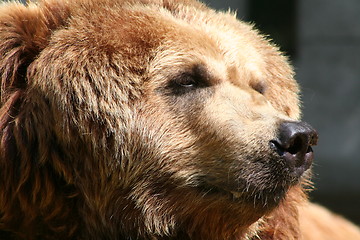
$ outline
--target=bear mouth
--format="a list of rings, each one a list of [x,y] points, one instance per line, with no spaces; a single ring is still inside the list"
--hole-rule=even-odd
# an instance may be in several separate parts
[[[252,160],[253,166],[256,165],[258,172],[254,173],[246,172],[241,173],[241,177],[239,176],[230,181],[228,175],[227,177],[228,181],[223,182],[218,179],[214,181],[207,179],[202,179],[202,180],[199,186],[199,191],[205,196],[221,196],[233,203],[250,203],[254,205],[259,205],[269,207],[277,206],[286,195],[290,188],[299,184],[308,178],[306,169],[301,174],[290,169],[283,163],[283,159],[280,157],[269,156],[269,159],[264,159]]]
[[[220,196],[224,198],[228,201],[234,204],[239,204],[246,203],[267,208],[272,208],[276,206],[285,198],[286,194],[290,187],[295,184],[290,184],[276,187],[261,189],[255,186],[249,186],[237,189],[232,189],[218,186],[210,184],[203,184],[199,189],[203,197],[216,197]]]

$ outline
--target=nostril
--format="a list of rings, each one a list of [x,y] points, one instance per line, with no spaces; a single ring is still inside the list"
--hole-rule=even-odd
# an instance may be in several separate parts
[[[304,122],[283,122],[279,127],[277,140],[275,140],[278,144],[282,148],[286,151],[292,154],[296,154],[300,152],[304,153],[308,152],[309,147],[317,144],[317,139],[318,137],[316,131],[308,124]]]
[[[306,142],[302,137],[298,136],[292,140],[289,144],[285,144],[278,140],[271,140],[270,143],[270,147],[275,150],[276,150],[279,155],[283,155],[286,152],[292,154],[290,155],[295,155],[301,152],[307,153],[308,152],[312,152],[311,146],[303,144]]]
[[[304,122],[283,122],[279,127],[277,139],[270,141],[270,147],[278,153],[285,161],[290,169],[300,174],[304,171],[310,167],[313,157],[313,152],[311,146],[316,145],[318,136],[315,130],[308,124]]]
[[[290,145],[287,150],[290,154],[297,154],[299,152],[303,151],[304,147],[308,148],[307,147],[302,136],[295,136],[293,140],[290,144]]]

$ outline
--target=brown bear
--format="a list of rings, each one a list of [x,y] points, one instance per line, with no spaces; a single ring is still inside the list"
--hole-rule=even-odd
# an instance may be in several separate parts
[[[190,0],[43,0],[36,3],[3,3],[0,7],[0,71],[1,93],[0,129],[0,239],[58,239],[112,239],[193,239],[214,240],[267,239],[360,239],[357,228],[344,220],[307,201],[306,192],[310,184],[310,167],[313,157],[311,146],[317,143],[317,132],[308,124],[300,121],[298,86],[286,58],[250,25],[241,22],[231,13],[215,12],[201,3]]]

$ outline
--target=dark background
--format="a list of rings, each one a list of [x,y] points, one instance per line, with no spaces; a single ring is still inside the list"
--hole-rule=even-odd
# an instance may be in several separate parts
[[[225,10],[231,9],[236,10],[239,19],[252,22],[265,34],[270,36],[277,45],[289,55],[297,73],[296,77],[302,89],[303,119],[311,124],[318,130],[320,137],[318,146],[314,148],[315,152],[314,175],[315,190],[310,194],[311,200],[322,204],[360,225],[360,0],[348,0],[344,1],[336,0],[235,0],[203,0],[209,5],[215,8]]]

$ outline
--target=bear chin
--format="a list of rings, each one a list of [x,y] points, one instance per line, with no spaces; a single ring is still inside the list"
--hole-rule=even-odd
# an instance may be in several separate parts
[[[278,206],[285,197],[290,188],[298,185],[302,185],[305,180],[309,178],[310,171],[306,169],[299,171],[289,169],[286,165],[281,157],[270,156],[268,159],[252,160],[253,169],[257,169],[255,175],[248,172],[239,170],[239,173],[237,177],[232,176],[233,181],[229,180],[229,176],[224,176],[223,180],[228,178],[228,182],[213,182],[204,180],[198,189],[203,193],[207,195],[216,195],[221,196],[233,203],[243,204],[244,203],[252,204],[258,208],[272,209]]]

